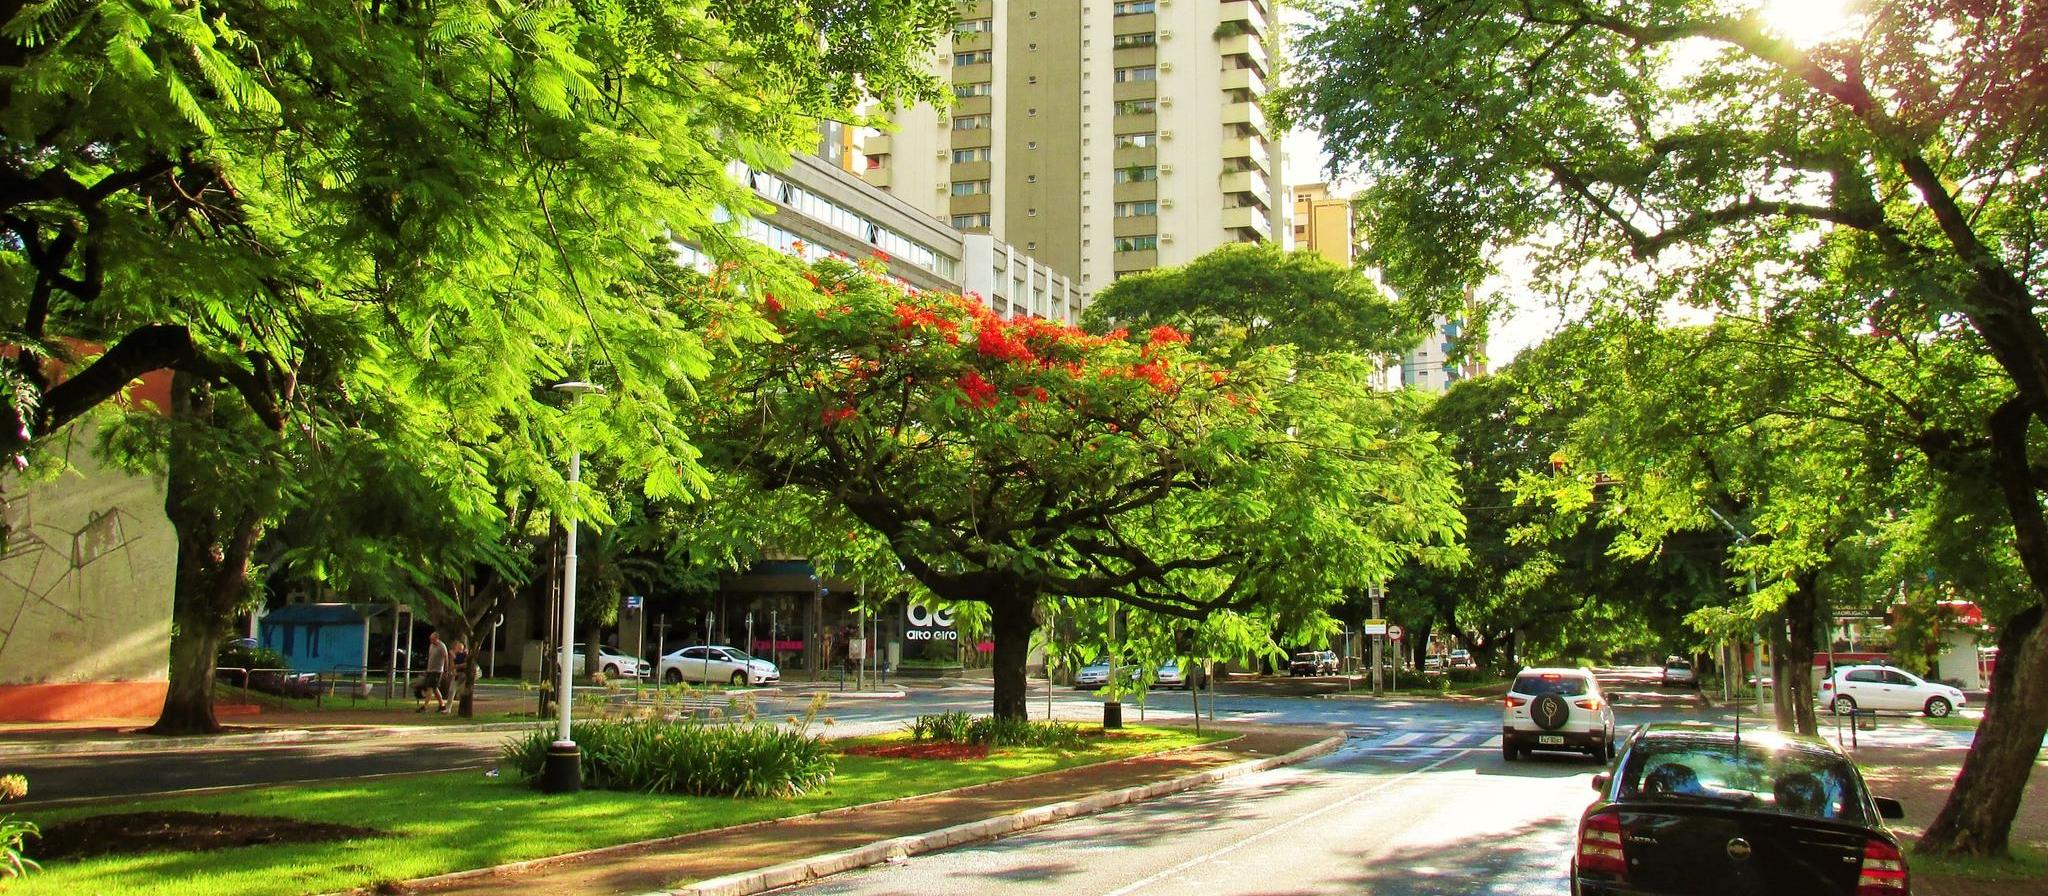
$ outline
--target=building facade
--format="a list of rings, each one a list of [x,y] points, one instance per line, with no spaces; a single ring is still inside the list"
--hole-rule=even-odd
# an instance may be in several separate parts
[[[1332,196],[1326,183],[1295,185],[1291,190],[1293,207],[1291,248],[1313,250],[1331,261],[1348,267],[1352,265],[1357,253],[1349,198]]]
[[[895,132],[867,137],[860,169],[864,179],[965,233],[993,235],[1061,271],[1078,271],[1082,291],[1098,291],[1122,273],[1185,263],[1222,243],[1278,239],[1286,218],[1279,139],[1259,105],[1268,92],[1278,48],[1272,8],[1261,0],[1107,0],[1059,4],[1035,0],[973,0],[963,3],[950,43],[934,62],[952,81],[956,104],[946,113],[925,106],[897,112]]]

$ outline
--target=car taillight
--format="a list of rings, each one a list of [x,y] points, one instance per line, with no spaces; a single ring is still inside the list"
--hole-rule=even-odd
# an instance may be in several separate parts
[[[1527,704],[1528,700],[1512,696],[1508,696],[1504,701],[1507,708],[1518,708]]]
[[[1596,698],[1588,698],[1588,699],[1576,702],[1575,705],[1584,709],[1597,711],[1601,708],[1602,704],[1600,700]]]
[[[1871,839],[1866,842],[1856,892],[1857,896],[1901,896],[1909,892],[1909,875],[1905,860],[1897,848],[1889,842],[1879,839]]]
[[[1587,817],[1581,823],[1577,856],[1580,871],[1594,871],[1625,876],[1627,871],[1619,812],[1601,812]]]
[[[1821,690],[1831,690],[1833,685],[1832,680],[1824,680],[1821,685]]]

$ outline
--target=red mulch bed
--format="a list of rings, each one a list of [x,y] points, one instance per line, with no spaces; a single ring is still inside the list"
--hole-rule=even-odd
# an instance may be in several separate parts
[[[843,752],[850,755],[860,755],[887,758],[942,760],[982,759],[989,755],[989,745],[940,741],[890,745],[863,745],[847,747]]]
[[[374,829],[277,817],[250,816],[180,811],[124,813],[89,817],[45,826],[40,836],[29,838],[27,855],[38,861],[82,858],[103,855],[171,851],[196,851],[258,845],[312,843],[379,836],[385,833]]]

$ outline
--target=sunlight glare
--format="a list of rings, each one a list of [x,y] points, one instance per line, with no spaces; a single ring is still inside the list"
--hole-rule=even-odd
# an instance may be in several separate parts
[[[1864,4],[1858,0],[1764,0],[1758,13],[1770,31],[1800,47],[1810,47],[1851,36],[1857,32],[1862,24]]]

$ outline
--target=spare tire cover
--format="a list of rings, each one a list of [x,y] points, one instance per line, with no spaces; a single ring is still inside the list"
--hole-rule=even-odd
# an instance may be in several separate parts
[[[1564,697],[1554,694],[1547,694],[1536,698],[1531,704],[1530,713],[1532,720],[1543,730],[1558,730],[1569,720],[1570,706]]]

